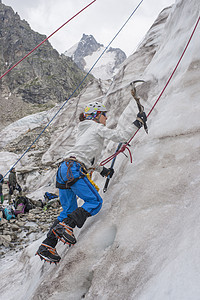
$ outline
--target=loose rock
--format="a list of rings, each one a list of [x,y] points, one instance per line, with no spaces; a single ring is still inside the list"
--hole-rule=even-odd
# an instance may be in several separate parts
[[[0,254],[4,255],[10,251],[14,251],[16,252],[25,247],[32,241],[39,239],[46,232],[47,232],[54,221],[60,213],[62,209],[60,205],[57,204],[57,208],[50,207],[45,211],[40,207],[35,208],[29,211],[29,213],[23,214],[19,214],[16,218],[9,221],[1,217],[0,226],[0,242],[1,250]]]

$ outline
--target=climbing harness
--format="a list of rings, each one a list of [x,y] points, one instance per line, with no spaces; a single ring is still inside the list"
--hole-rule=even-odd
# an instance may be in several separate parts
[[[67,181],[65,181],[62,177],[61,172],[61,168],[59,167],[57,172],[57,176],[59,175],[64,183],[65,184],[62,184],[57,181],[56,182],[56,187],[60,189],[68,189],[80,179],[85,177],[87,173],[87,170],[84,164],[79,161],[74,157],[69,157],[71,158],[67,159],[64,161],[67,167],[67,172],[66,177],[67,175]],[[78,177],[74,177],[72,172],[71,167],[72,167],[75,162],[78,165],[76,166],[80,166],[80,171],[81,175]],[[62,161],[61,165],[63,163]]]
[[[154,104],[151,109],[147,115],[147,119],[149,117],[152,112],[163,94],[165,90],[169,84],[181,61],[190,43],[198,25],[200,20],[200,18],[199,16],[192,32],[188,41],[177,63],[168,80]],[[128,147],[135,136],[138,133],[139,129],[135,132],[135,133],[129,140],[126,144],[125,144],[117,151],[112,155],[101,162],[100,165],[103,166],[106,164],[119,154],[124,152],[127,149],[129,152],[131,160],[131,164],[132,163],[132,159],[130,150]]]
[[[144,0],[143,0],[139,2],[139,3],[128,18],[116,34],[110,42],[97,59],[93,65],[82,80],[75,89],[69,97],[62,105],[52,118],[47,124],[41,132],[37,137],[32,143],[21,156],[14,164],[12,167],[13,169],[18,163],[32,147],[41,136],[44,132],[49,126],[59,113],[72,97],[75,93],[82,85],[83,83],[89,75],[95,66],[104,54],[108,49],[112,43],[116,38],[122,30],[126,25],[131,18],[140,6]],[[9,173],[11,169],[2,177],[5,178]],[[94,1],[90,3],[92,4]]]
[[[92,179],[90,174],[89,174],[87,169],[83,163],[79,161],[74,157],[70,157],[70,158],[65,160],[65,162],[67,166],[67,181],[66,181],[62,178],[60,166],[58,169],[57,173],[65,183],[61,183],[57,181],[56,182],[56,187],[62,190],[68,189],[80,179],[86,177],[95,188],[97,191],[97,192],[99,191],[99,187],[96,184]],[[80,165],[80,171],[81,175],[78,177],[74,177],[72,172],[71,168],[74,163],[74,162],[79,165]]]
[[[84,164],[76,159],[75,157],[70,157],[70,158],[65,160],[65,162],[67,166],[67,178],[68,180],[66,181],[62,178],[61,171],[60,167],[58,168],[57,175],[59,175],[63,181],[64,182],[66,183],[62,184],[57,181],[56,182],[56,187],[60,189],[68,189],[80,179],[86,177],[87,177],[91,184],[95,187],[98,192],[99,190],[99,188],[92,179],[91,176],[91,174],[89,174],[88,170]],[[81,174],[79,177],[74,177],[72,172],[71,169],[71,168],[74,163],[81,167],[80,168],[79,170]]]
[[[46,38],[33,49],[21,59],[16,63],[1,76],[0,79],[1,79],[13,69],[26,58],[33,52],[38,48],[51,37],[56,33],[68,23],[82,12],[86,9],[92,4],[97,0],[95,0],[93,1],[86,6],[73,16],[61,26],[50,35]]]

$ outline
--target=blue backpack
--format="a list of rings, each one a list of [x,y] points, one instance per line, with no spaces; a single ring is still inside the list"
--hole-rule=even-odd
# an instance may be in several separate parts
[[[15,218],[15,215],[13,209],[10,207],[5,208],[3,210],[3,214],[4,218],[8,220],[8,221],[13,218]]]
[[[58,198],[58,195],[47,192],[45,192],[44,197],[47,201],[52,200],[50,199]]]

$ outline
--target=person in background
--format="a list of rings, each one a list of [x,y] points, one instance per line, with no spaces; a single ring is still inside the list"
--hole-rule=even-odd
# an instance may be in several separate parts
[[[16,174],[15,168],[12,168],[9,174],[8,181],[9,192],[8,201],[9,199],[9,204],[11,204],[11,197],[13,194],[15,189],[19,192],[20,196],[22,194],[22,190],[20,185],[18,184]]]
[[[3,185],[4,181],[3,176],[4,175],[0,174],[0,200],[2,205],[4,201],[3,190]]]

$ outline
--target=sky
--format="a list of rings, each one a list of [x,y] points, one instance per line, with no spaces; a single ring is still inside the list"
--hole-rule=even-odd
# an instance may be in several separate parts
[[[107,46],[137,6],[141,0],[125,0],[121,1],[111,0],[97,0],[53,36],[49,40],[52,45],[59,53],[63,53],[80,40],[83,34],[93,35],[97,42],[101,43],[105,46]],[[91,0],[42,0],[2,0],[3,4],[10,6],[19,14],[21,18],[26,20],[33,30],[48,36],[84,7],[93,1]],[[170,5],[174,4],[175,0],[144,0],[127,24],[110,46],[114,48],[119,48],[125,52],[127,56],[133,53],[137,46],[157,17],[161,10]]]

